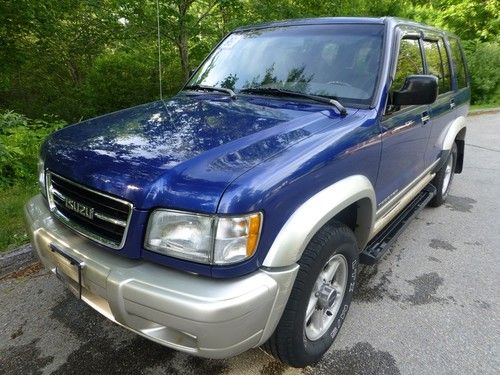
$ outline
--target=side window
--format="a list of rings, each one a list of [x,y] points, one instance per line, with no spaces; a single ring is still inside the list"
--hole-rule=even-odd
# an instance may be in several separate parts
[[[442,92],[446,92],[451,90],[451,73],[450,62],[447,51],[442,38],[440,38],[438,42],[439,50],[443,67],[444,76],[443,79],[443,85],[444,91]]]
[[[437,41],[432,41],[424,40],[423,44],[424,46],[425,53],[428,71],[428,74],[435,75],[438,79],[438,83],[439,93],[443,93],[442,86],[443,78],[444,74],[443,73],[443,69],[439,52],[439,49]]]
[[[440,46],[438,41],[433,41],[425,40],[423,42],[428,70],[428,74],[435,75],[438,79],[438,84],[439,94],[445,93],[451,90],[450,79],[449,67],[447,64],[445,72],[445,66],[447,63],[444,59],[443,52],[446,57],[446,51],[441,51],[442,49],[442,45]]]
[[[393,83],[391,88],[391,92],[401,89],[407,76],[414,75],[423,74],[423,64],[421,52],[418,39],[402,39],[401,41],[396,71]]]
[[[390,95],[395,91],[400,90],[403,86],[407,77],[410,75],[416,75],[423,74],[424,68],[420,46],[418,39],[402,39],[400,45],[395,75],[390,91]],[[389,105],[386,113],[389,114],[399,111],[400,107],[392,106],[389,100]]]
[[[461,88],[467,87],[468,83],[467,81],[465,64],[463,58],[463,56],[458,40],[453,38],[449,39],[451,50],[451,52],[454,69],[456,76],[459,90]]]

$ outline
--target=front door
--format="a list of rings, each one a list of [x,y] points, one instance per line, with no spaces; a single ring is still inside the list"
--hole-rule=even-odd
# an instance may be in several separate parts
[[[382,151],[380,167],[376,187],[378,209],[413,182],[425,169],[424,159],[430,132],[429,105],[417,105],[396,107],[390,104],[391,93],[402,88],[407,75],[424,74],[424,67],[421,48],[421,39],[413,33],[411,36],[401,38],[395,75],[389,94],[388,106],[381,122],[382,142]]]

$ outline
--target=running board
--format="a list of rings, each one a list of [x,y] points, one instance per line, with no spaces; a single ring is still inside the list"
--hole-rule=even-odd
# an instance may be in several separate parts
[[[430,183],[385,227],[371,240],[360,255],[360,262],[366,264],[374,264],[388,251],[398,237],[408,225],[411,221],[429,202],[436,195],[436,188]]]

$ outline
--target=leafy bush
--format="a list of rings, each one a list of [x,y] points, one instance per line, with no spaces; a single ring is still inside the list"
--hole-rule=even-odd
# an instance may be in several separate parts
[[[109,112],[154,100],[158,94],[158,74],[154,59],[146,59],[134,53],[114,52],[116,53],[102,55],[96,58],[93,65],[90,69],[86,78],[85,86],[85,92],[90,107],[94,113],[86,114],[91,116]]]
[[[33,181],[36,176],[37,161],[39,149],[42,142],[49,134],[63,127],[65,123],[63,121],[48,117],[38,120],[31,120],[20,114],[10,111],[5,112],[0,112],[0,186],[12,185],[17,182]]]
[[[500,102],[500,72],[497,70],[500,65],[500,42],[495,42],[468,41],[464,43],[466,56],[471,77],[472,99],[472,103],[496,103]]]

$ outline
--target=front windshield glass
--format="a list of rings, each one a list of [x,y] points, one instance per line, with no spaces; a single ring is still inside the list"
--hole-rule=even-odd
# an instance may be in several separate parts
[[[236,32],[229,35],[207,59],[187,85],[202,85],[229,88],[236,92],[250,88],[278,88],[303,93],[337,98],[347,104],[370,104],[375,90],[381,57],[383,29],[383,25],[355,24],[339,24],[335,25],[309,25],[278,27]]]

